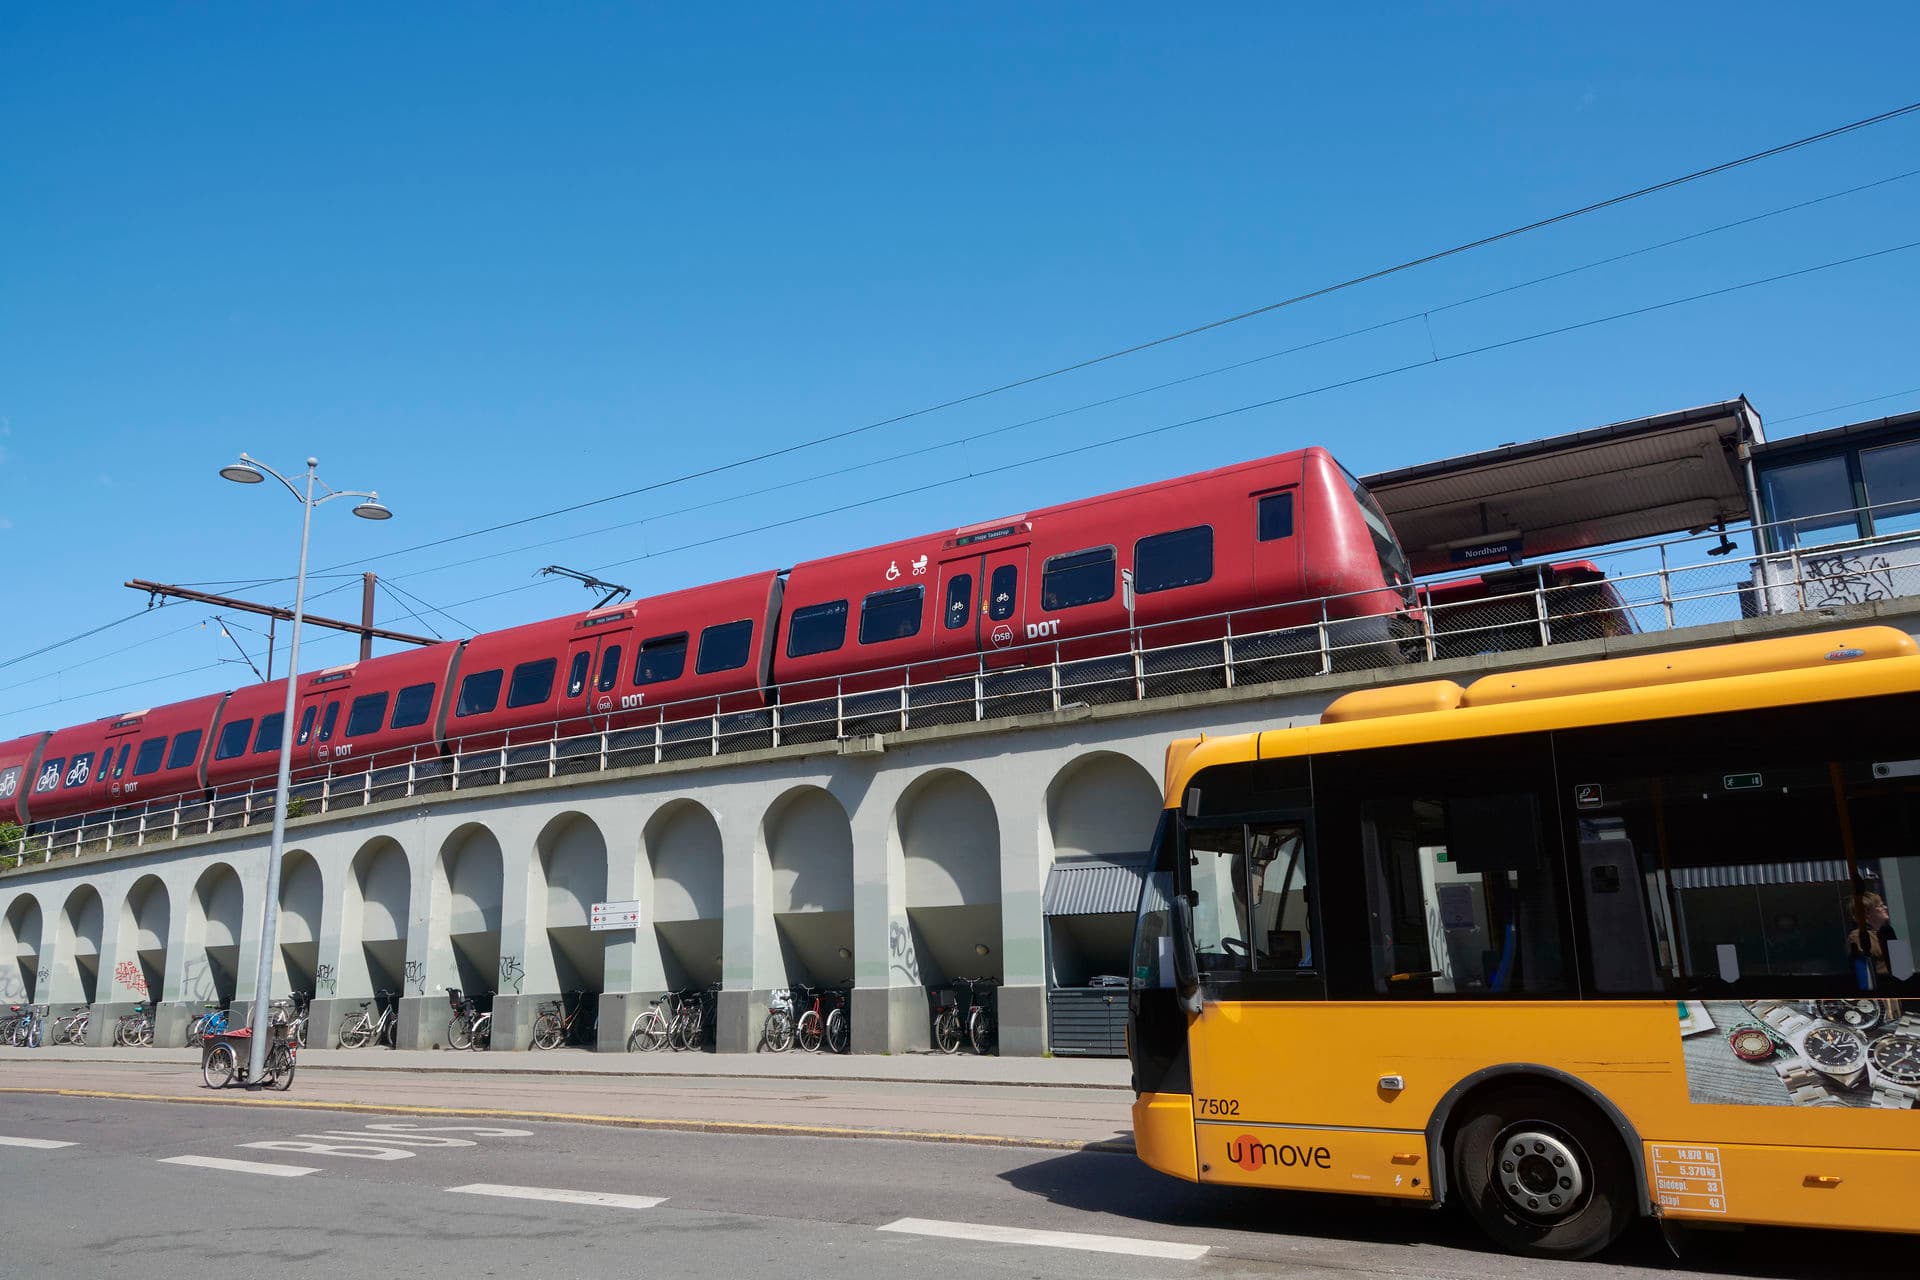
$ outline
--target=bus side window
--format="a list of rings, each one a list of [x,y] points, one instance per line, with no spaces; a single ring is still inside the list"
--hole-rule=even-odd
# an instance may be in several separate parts
[[[1194,940],[1201,971],[1243,970],[1249,967],[1250,949],[1246,940],[1246,833],[1243,824],[1196,826],[1187,829],[1186,847],[1194,902]]]

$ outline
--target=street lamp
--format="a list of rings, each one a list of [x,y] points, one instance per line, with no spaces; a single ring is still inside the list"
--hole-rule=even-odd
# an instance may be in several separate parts
[[[220,476],[236,483],[253,485],[272,475],[304,507],[299,564],[289,646],[288,674],[267,874],[261,913],[260,954],[257,970],[248,1079],[257,1083],[262,1078],[268,1045],[274,947],[276,939],[279,888],[298,690],[300,628],[303,615],[312,509],[339,497],[362,499],[353,509],[354,515],[371,520],[389,520],[393,513],[379,501],[376,492],[336,491],[316,479],[317,458],[307,458],[304,492],[285,476],[241,452],[238,461],[220,468]],[[326,492],[316,500],[316,486]]]

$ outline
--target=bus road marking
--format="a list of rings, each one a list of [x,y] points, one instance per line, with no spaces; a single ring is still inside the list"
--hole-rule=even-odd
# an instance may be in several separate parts
[[[975,1224],[913,1218],[904,1218],[879,1227],[879,1231],[929,1236],[988,1243],[1058,1248],[1185,1261],[1197,1260],[1209,1251],[1210,1246],[1084,1233]]]
[[[74,1142],[20,1137],[0,1136],[0,1146],[14,1147],[41,1150],[61,1149],[76,1146]]]
[[[303,1176],[319,1172],[319,1168],[242,1160],[218,1157],[188,1155],[159,1159],[159,1163],[276,1177],[289,1178]]]
[[[451,1193],[522,1199],[641,1210],[656,1207],[668,1198],[617,1193],[494,1184],[467,1184],[446,1189]]]

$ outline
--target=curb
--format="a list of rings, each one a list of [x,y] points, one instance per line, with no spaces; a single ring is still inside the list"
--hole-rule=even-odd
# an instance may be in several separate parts
[[[241,1092],[229,1094],[209,1092],[208,1096],[152,1094],[23,1086],[0,1087],[0,1095],[23,1095],[296,1110],[579,1123],[608,1127],[746,1136],[872,1139],[1056,1151],[1134,1154],[1132,1138],[1091,1142],[913,1130],[868,1129],[853,1127],[617,1116],[587,1113],[339,1102],[260,1097]]]

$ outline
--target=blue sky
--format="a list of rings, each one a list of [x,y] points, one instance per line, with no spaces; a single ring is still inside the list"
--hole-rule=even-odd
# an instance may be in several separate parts
[[[1316,442],[1363,472],[1747,393],[1779,435],[1919,407],[1913,321],[1920,250],[1390,377],[1051,463],[973,476],[990,467],[1581,320],[1920,239],[1918,176],[1479,303],[1435,312],[1456,300],[1920,168],[1920,117],[1900,121],[1531,236],[1072,375],[793,455],[479,539],[393,552],[889,417],[1234,312],[1890,108],[1909,100],[1920,11],[1909,5],[1849,7],[1844,23],[1800,6],[1266,6],[730,6],[723,12],[558,4],[526,7],[128,6],[8,6],[0,22],[0,544],[9,568],[3,662],[141,607],[123,579],[242,583],[292,574],[299,510],[283,495],[221,483],[215,469],[242,448],[286,469],[315,453],[333,485],[379,488],[399,518],[372,526],[329,506],[315,520],[314,566],[339,575],[370,566],[459,620],[380,605],[389,625],[459,634],[584,608],[580,588],[532,577],[546,563],[596,568],[646,594]],[[0,671],[0,738],[251,680],[202,607],[183,604]],[[854,473],[742,498],[742,493],[992,430],[1400,316],[1426,319]],[[743,530],[938,481],[942,487],[738,537]],[[309,632],[308,667],[343,660],[355,642]],[[315,609],[356,612],[358,579]]]

